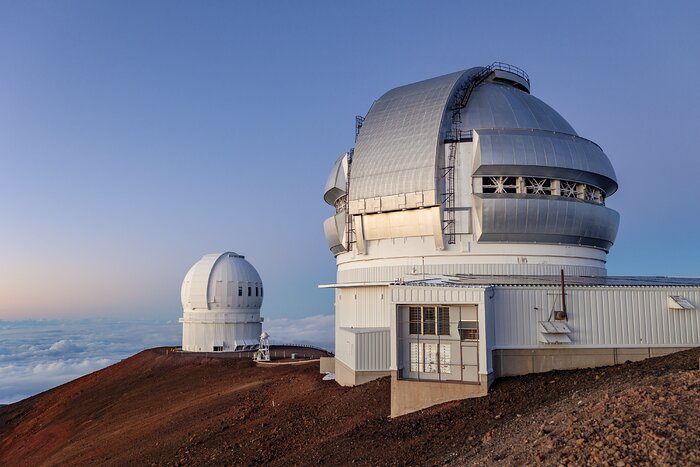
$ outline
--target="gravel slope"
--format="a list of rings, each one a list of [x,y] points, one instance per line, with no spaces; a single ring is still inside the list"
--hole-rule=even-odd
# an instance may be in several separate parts
[[[138,354],[115,365],[20,402],[0,408],[0,465],[155,465],[346,464],[455,464],[556,465],[606,464],[611,465],[700,465],[700,349],[635,363],[597,369],[555,372],[498,380],[487,397],[449,403],[393,420],[389,419],[389,381],[387,377],[355,388],[343,388],[332,382],[322,382],[315,363],[257,368],[252,362],[168,353],[163,349],[152,349]]]

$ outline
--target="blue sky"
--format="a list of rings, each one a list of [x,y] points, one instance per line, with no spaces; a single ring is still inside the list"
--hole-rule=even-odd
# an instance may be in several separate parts
[[[108,316],[112,317],[174,319],[180,315],[179,286],[188,267],[206,253],[230,249],[245,255],[258,269],[267,287],[263,315],[277,320],[332,313],[333,293],[315,287],[334,280],[334,262],[322,236],[322,220],[332,212],[322,201],[322,186],[335,157],[352,146],[354,115],[366,113],[372,102],[391,87],[498,60],[524,67],[532,79],[532,93],[557,109],[581,135],[599,143],[613,162],[622,188],[607,203],[621,213],[621,229],[608,262],[610,274],[700,275],[700,249],[696,245],[700,131],[700,38],[698,2],[234,2],[0,1],[0,315],[0,319]]]

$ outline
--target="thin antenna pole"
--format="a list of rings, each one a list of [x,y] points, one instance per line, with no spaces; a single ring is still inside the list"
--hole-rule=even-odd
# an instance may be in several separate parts
[[[566,297],[565,286],[564,270],[562,268],[560,272],[561,274],[561,288],[562,306],[562,310],[563,318],[566,319],[567,317]]]

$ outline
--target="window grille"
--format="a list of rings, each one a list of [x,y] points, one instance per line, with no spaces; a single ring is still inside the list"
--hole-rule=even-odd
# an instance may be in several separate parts
[[[482,182],[483,193],[517,193],[517,177],[483,177]]]
[[[594,186],[578,182],[555,179],[534,177],[500,176],[495,177],[482,177],[482,192],[488,194],[522,194],[553,195],[580,199],[594,202],[605,205],[605,194],[601,189]]]
[[[436,334],[436,311],[435,307],[423,307],[423,334],[433,335]]]
[[[409,307],[409,334],[421,334],[421,307]]]
[[[526,193],[531,194],[551,194],[551,184],[549,179],[543,178],[527,178]]]
[[[561,196],[566,197],[578,197],[578,190],[576,182],[562,181],[561,184]]]
[[[438,335],[450,335],[449,316],[449,307],[438,307],[438,327],[437,331]]]
[[[451,348],[450,344],[440,344],[439,349],[440,373],[449,374],[451,373],[451,365],[450,367],[451,359]]]

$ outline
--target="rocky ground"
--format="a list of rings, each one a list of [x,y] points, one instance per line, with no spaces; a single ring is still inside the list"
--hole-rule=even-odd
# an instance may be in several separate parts
[[[275,465],[306,464],[454,464],[557,465],[700,465],[700,349],[645,361],[598,369],[555,372],[498,380],[487,397],[450,403],[395,419],[389,419],[389,380],[385,378],[354,388],[343,388],[331,381],[322,381],[316,363],[259,367],[246,360],[206,358],[153,349],[80,379],[15,404],[0,407],[0,465],[246,465],[264,463]]]

